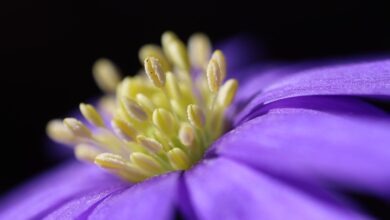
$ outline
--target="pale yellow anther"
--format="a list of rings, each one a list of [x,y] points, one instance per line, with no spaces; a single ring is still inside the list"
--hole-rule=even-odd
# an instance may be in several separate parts
[[[190,165],[190,161],[188,157],[184,151],[179,148],[172,148],[167,154],[168,159],[172,167],[176,169],[177,170],[183,170],[188,169]]]
[[[148,44],[141,47],[141,49],[139,51],[139,58],[142,63],[144,63],[145,59],[149,57],[154,57],[158,59],[164,72],[171,70],[170,69],[170,65],[162,50],[159,46],[150,44]]]
[[[187,123],[182,123],[179,130],[179,139],[182,144],[186,146],[191,146],[194,142],[195,136],[195,132],[192,126],[191,126]]]
[[[147,78],[146,74],[142,74],[144,75],[139,75],[132,77],[126,77],[119,85],[117,91],[117,97],[131,97],[131,98],[135,97],[137,93],[150,94],[159,91],[160,91],[160,89],[154,86],[151,81]]]
[[[192,104],[187,106],[187,116],[190,123],[194,126],[198,128],[202,128],[204,126],[205,120],[205,116],[203,112],[199,106]]]
[[[166,51],[166,45],[170,42],[174,41],[174,40],[178,39],[177,35],[173,32],[171,31],[167,31],[163,33],[161,37],[161,43],[165,54],[168,55],[169,55],[168,51]]]
[[[181,95],[179,87],[177,78],[171,72],[167,72],[166,75],[166,86],[169,97],[176,100],[180,100],[181,99]]]
[[[81,103],[79,106],[81,112],[87,121],[93,125],[100,127],[105,127],[103,120],[100,115],[92,105],[88,104]]]
[[[199,69],[202,69],[206,67],[211,54],[211,43],[209,39],[205,34],[201,33],[196,33],[191,36],[188,43],[188,51],[191,63],[193,66]]]
[[[139,152],[135,152],[130,155],[130,158],[131,162],[139,167],[143,170],[144,170],[153,175],[163,172],[163,169],[161,165],[152,157],[143,153]]]
[[[117,154],[109,153],[102,153],[96,156],[94,161],[95,163],[96,164],[103,168],[112,169],[125,169],[126,165],[126,160],[121,156]]]
[[[172,61],[171,52],[169,49],[168,45],[172,42],[173,42],[178,39],[178,38],[175,33],[174,33],[170,31],[167,31],[163,33],[161,39],[162,48],[164,53],[170,61]]]
[[[163,87],[165,84],[165,72],[164,72],[158,59],[153,57],[149,57],[144,60],[145,71],[146,73],[149,78],[156,87]]]
[[[99,166],[109,171],[122,177],[123,178],[133,182],[138,182],[143,180],[147,178],[148,174],[142,171],[141,169],[127,161],[121,156],[116,154],[108,153],[103,153],[101,154],[100,154],[96,157],[94,162]]]
[[[75,142],[75,137],[71,130],[66,126],[65,126],[61,120],[56,119],[54,120],[49,121],[46,127],[46,132],[49,137],[54,140],[61,143],[67,144],[71,144]]]
[[[221,73],[221,80],[224,80],[226,76],[227,71],[225,57],[221,50],[216,50],[212,55],[211,59],[216,61],[219,66]]]
[[[208,84],[210,91],[214,93],[217,92],[222,82],[222,77],[220,68],[216,60],[212,59],[211,59],[207,67],[207,78]]]
[[[159,142],[156,140],[152,138],[146,137],[142,135],[138,135],[137,138],[137,142],[143,146],[148,150],[151,152],[156,153],[160,152],[163,148],[163,145]]]
[[[125,180],[129,181],[134,183],[143,181],[149,177],[150,176],[138,167],[134,165],[130,164],[127,165],[127,166],[122,169],[117,169],[111,170],[113,169],[106,169],[110,172],[116,175],[117,175]]]
[[[75,135],[79,137],[87,138],[91,138],[92,134],[90,130],[80,121],[74,118],[65,118],[63,122],[65,126],[67,126],[73,133]]]
[[[93,163],[95,160],[96,156],[102,153],[102,152],[98,150],[93,146],[86,144],[80,144],[75,146],[75,155],[77,159],[84,161],[91,162]]]
[[[139,121],[145,121],[148,117],[146,113],[138,103],[129,98],[125,97],[121,99],[122,103],[122,104],[129,116]]]
[[[106,92],[113,93],[115,92],[116,88],[119,83],[121,79],[121,77],[118,70],[115,66],[110,60],[104,58],[100,58],[102,59],[97,60],[93,66],[93,70],[92,68],[94,78],[99,88]]]
[[[168,111],[162,108],[157,108],[159,109],[155,109],[153,113],[153,123],[164,133],[169,137],[174,136],[177,124],[177,123],[174,116]]]
[[[234,79],[230,79],[226,81],[221,87],[217,97],[217,105],[224,108],[228,107],[232,102],[235,96],[238,86],[238,81]]]
[[[167,31],[169,32],[165,32],[162,36],[162,44],[164,52],[169,60],[180,69],[184,70],[188,70],[190,66],[189,64],[189,60],[186,48],[183,42],[172,32]]]
[[[140,106],[147,112],[150,114],[151,114],[156,107],[155,106],[152,102],[148,97],[141,93],[138,93],[135,98],[135,99]]]
[[[127,140],[135,140],[137,135],[137,130],[128,123],[122,120],[114,118],[111,122],[111,125],[113,129],[118,135]]]

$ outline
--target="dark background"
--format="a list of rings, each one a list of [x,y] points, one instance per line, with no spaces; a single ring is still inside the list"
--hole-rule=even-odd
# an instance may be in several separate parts
[[[91,64],[98,58],[103,56],[114,60],[126,74],[133,74],[140,66],[137,56],[137,51],[140,46],[149,42],[158,43],[161,33],[168,29],[174,31],[185,40],[192,32],[199,31],[207,32],[214,42],[219,41],[239,33],[250,33],[262,42],[266,52],[264,59],[298,61],[306,59],[346,56],[360,54],[390,53],[390,32],[388,7],[383,4],[373,2],[369,4],[355,1],[334,3],[313,1],[284,3],[276,1],[270,2],[259,2],[255,5],[242,1],[219,3],[215,2],[183,1],[174,3],[163,1],[159,3],[134,1],[105,1],[97,0],[92,2],[70,1],[58,1],[54,3],[38,1],[16,1],[0,4],[0,47],[1,127],[0,194],[60,161],[60,159],[48,156],[46,147],[49,143],[45,136],[45,124],[50,118],[63,117],[77,107],[79,102],[84,101],[101,93],[92,81]],[[383,214],[389,206],[383,202],[363,195],[353,195],[364,203],[370,211]]]

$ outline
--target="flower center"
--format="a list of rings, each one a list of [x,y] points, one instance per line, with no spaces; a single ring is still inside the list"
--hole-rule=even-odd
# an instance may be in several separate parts
[[[149,177],[176,170],[185,170],[201,159],[205,151],[223,132],[225,120],[224,115],[226,108],[231,104],[237,89],[238,84],[236,80],[231,79],[224,81],[226,74],[226,65],[223,53],[217,49],[211,55],[211,45],[207,37],[202,34],[195,34],[189,39],[188,52],[183,42],[173,32],[167,32],[162,35],[162,48],[156,45],[145,45],[140,49],[139,56],[144,65],[143,73],[130,77],[121,78],[116,67],[108,59],[101,59],[96,62],[93,68],[94,77],[99,87],[107,93],[100,101],[97,109],[91,105],[82,103],[80,107],[81,112],[88,123],[88,127],[82,122],[74,118],[67,118],[62,121],[56,120],[49,122],[47,129],[48,135],[54,140],[74,146],[75,155],[79,159],[93,163],[131,182],[139,182]]]

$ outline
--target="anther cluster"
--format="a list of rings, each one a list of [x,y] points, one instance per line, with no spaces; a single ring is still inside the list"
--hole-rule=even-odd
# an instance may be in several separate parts
[[[106,93],[98,102],[96,109],[93,105],[81,103],[80,110],[85,119],[66,118],[62,120],[52,120],[47,127],[47,133],[53,140],[73,146],[76,157],[81,160],[91,162],[131,182],[138,182],[150,177],[176,170],[185,170],[201,159],[206,149],[223,133],[225,125],[225,111],[232,102],[238,86],[237,81],[233,79],[225,80],[226,74],[226,66],[224,54],[219,50],[212,52],[211,44],[207,36],[199,33],[191,36],[187,47],[173,32],[167,32],[162,35],[162,47],[150,44],[142,47],[139,52],[139,57],[144,67],[139,74],[122,78],[117,67],[110,61],[106,59],[100,59],[93,65],[93,74],[98,86]]]

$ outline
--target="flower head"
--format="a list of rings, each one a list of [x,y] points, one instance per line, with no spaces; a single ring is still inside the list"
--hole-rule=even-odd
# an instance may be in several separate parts
[[[93,105],[81,103],[80,110],[85,119],[93,128],[89,129],[84,123],[74,118],[66,118],[62,125],[57,121],[50,122],[48,126],[48,133],[56,141],[74,145],[75,156],[82,160],[92,162],[105,169],[131,182],[139,182],[149,177],[176,170],[184,170],[189,168],[200,159],[212,142],[222,134],[226,120],[224,114],[226,109],[232,102],[237,89],[237,81],[233,79],[225,80],[226,74],[226,67],[225,58],[222,52],[218,50],[211,54],[211,45],[208,38],[203,34],[195,34],[189,39],[189,52],[183,43],[173,32],[165,32],[162,37],[162,48],[156,45],[145,45],[140,49],[139,56],[144,65],[144,70],[138,75],[121,79],[119,72],[112,62],[106,59],[101,59],[96,62],[93,69],[95,79],[100,88],[108,94],[100,102],[108,114],[103,117]]]
[[[116,68],[107,60],[98,60],[93,69],[95,79],[106,94],[99,102],[96,108],[89,104],[81,104],[80,109],[85,119],[66,118],[63,122],[55,120],[48,124],[48,133],[54,140],[74,146],[77,158],[95,163],[129,181],[123,181],[92,166],[72,161],[37,179],[4,199],[0,208],[0,219],[171,219],[178,216],[190,219],[367,219],[371,218],[335,188],[341,188],[369,193],[390,201],[390,134],[390,117],[388,113],[365,101],[371,99],[388,102],[390,95],[390,59],[364,60],[352,60],[299,65],[256,66],[240,70],[239,75],[232,74],[222,52],[218,50],[213,53],[207,37],[199,34],[191,36],[187,54],[184,44],[170,31],[162,36],[162,48],[154,45],[146,45],[138,52],[146,71],[141,75],[121,79]],[[228,60],[238,62],[242,56],[236,57],[240,52],[222,48]],[[232,121],[232,130],[223,134],[226,121]],[[235,80],[224,80],[230,76],[240,79],[240,90]],[[224,114],[230,104],[233,109]]]

